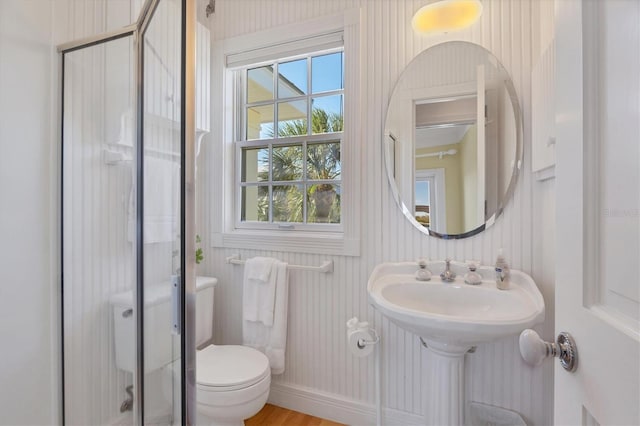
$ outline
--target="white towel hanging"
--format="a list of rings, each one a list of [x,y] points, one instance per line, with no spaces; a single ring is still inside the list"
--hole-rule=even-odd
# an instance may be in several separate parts
[[[277,273],[273,267],[276,260],[271,258],[258,257],[247,260],[245,265],[243,283],[243,319],[250,321],[260,322],[267,326],[273,326]]]
[[[284,373],[287,329],[288,297],[288,269],[286,263],[274,259],[270,276],[270,280],[273,279],[275,286],[275,296],[273,308],[273,322],[270,326],[261,321],[253,321],[248,319],[243,312],[243,344],[249,346],[253,347],[263,352],[268,357],[273,375]],[[266,287],[265,283],[260,286]],[[246,287],[242,289],[245,291]]]

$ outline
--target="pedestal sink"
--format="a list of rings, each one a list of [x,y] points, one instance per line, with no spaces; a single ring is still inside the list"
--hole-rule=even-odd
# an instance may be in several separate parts
[[[428,262],[427,267],[434,273],[430,281],[419,281],[414,277],[418,267],[418,263],[382,263],[373,270],[368,283],[369,300],[373,306],[397,325],[416,334],[421,338],[433,355],[428,367],[430,380],[426,384],[429,395],[439,395],[427,401],[427,425],[464,425],[464,356],[473,346],[517,334],[544,321],[545,308],[542,296],[531,277],[517,270],[510,270],[510,288],[506,290],[496,289],[494,267],[481,266],[477,270],[483,279],[481,284],[473,286],[464,283],[463,277],[467,269],[464,263],[451,262],[451,268],[457,275],[453,282],[443,282],[438,275],[445,269],[445,261]]]

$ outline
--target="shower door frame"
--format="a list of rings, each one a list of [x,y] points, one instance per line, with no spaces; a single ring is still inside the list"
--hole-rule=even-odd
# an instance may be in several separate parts
[[[195,163],[196,156],[195,137],[195,90],[196,14],[197,0],[181,0],[181,53],[180,156],[181,169],[180,224],[181,281],[179,306],[181,315],[180,328],[181,378],[181,425],[196,425],[195,375],[196,358],[195,329],[196,290],[195,247]],[[63,226],[64,214],[62,201],[64,192],[63,172],[65,54],[123,38],[132,37],[134,52],[135,95],[133,105],[136,112],[135,131],[137,142],[135,160],[135,184],[137,188],[143,188],[144,135],[143,131],[144,75],[144,45],[141,41],[159,3],[167,0],[146,0],[135,23],[122,28],[59,45],[57,49],[60,56],[60,121],[61,125],[60,144],[60,277],[60,320],[61,356],[60,360],[61,420],[65,425],[64,324],[64,250]],[[138,190],[136,194],[136,263],[135,308],[136,363],[134,382],[137,425],[144,425],[144,269],[143,216],[144,191]]]

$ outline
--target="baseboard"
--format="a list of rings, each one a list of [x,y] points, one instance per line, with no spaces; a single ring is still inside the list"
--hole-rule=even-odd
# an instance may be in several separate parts
[[[309,388],[290,384],[272,383],[268,403],[314,416],[341,423],[360,426],[376,424],[376,406],[345,398],[341,395],[326,393]],[[424,417],[420,415],[387,408],[383,408],[383,425],[422,425],[425,421]]]

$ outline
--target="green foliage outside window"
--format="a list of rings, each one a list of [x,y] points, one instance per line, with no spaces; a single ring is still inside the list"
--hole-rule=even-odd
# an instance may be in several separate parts
[[[307,186],[307,222],[340,223],[340,191],[334,183],[318,183]],[[306,155],[307,167],[307,180],[340,180],[341,173],[340,156],[340,141],[325,143],[308,143]],[[303,185],[297,184],[287,185],[273,185],[273,222],[303,222],[303,206],[304,196]],[[274,147],[271,155],[273,181],[298,181],[303,174],[302,150],[291,147]],[[341,132],[343,128],[343,114],[329,113],[322,109],[312,109],[312,134]],[[283,137],[307,134],[306,120],[290,120],[279,127],[278,136]],[[267,186],[260,186],[258,192],[258,217],[260,221],[268,221],[269,196]],[[261,180],[269,180],[269,158],[260,159],[262,167],[258,174]],[[328,212],[322,212],[321,204],[325,204]]]

